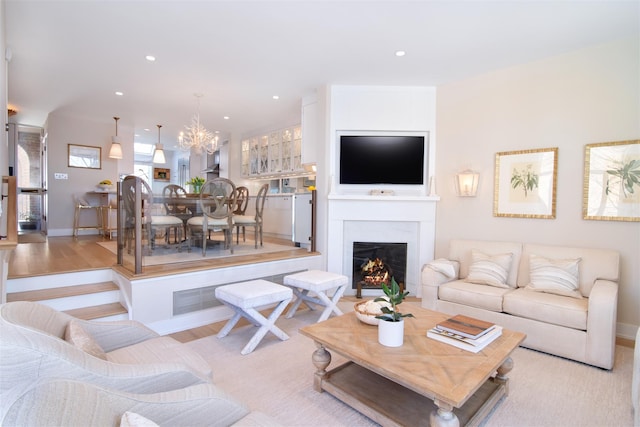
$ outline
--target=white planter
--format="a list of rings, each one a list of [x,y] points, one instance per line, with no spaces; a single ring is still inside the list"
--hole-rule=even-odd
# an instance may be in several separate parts
[[[404,330],[404,318],[400,322],[393,322],[382,320],[378,323],[378,339],[380,344],[390,347],[397,347],[402,346],[403,342]]]

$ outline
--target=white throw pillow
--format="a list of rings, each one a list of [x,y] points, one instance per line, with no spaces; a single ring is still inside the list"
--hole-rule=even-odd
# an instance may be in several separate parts
[[[82,326],[77,320],[71,320],[68,324],[65,333],[65,340],[85,352],[96,357],[107,360],[106,354],[102,348]]]
[[[510,271],[513,255],[512,253],[508,253],[492,255],[488,255],[473,248],[471,251],[472,262],[469,268],[469,273],[464,281],[477,284],[483,284],[497,287],[506,288],[511,287],[506,283]]]
[[[530,267],[530,282],[525,289],[578,298],[583,298],[579,290],[579,264],[582,258],[572,259],[550,259],[536,255],[531,254],[529,259]]]
[[[127,411],[122,415],[120,423],[120,427],[160,427],[156,423],[143,416],[133,412]]]

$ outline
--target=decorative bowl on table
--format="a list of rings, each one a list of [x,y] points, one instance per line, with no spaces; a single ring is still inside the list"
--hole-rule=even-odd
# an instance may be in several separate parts
[[[382,305],[390,307],[389,303],[384,301],[376,302],[372,300],[368,300],[359,302],[354,305],[354,310],[357,318],[362,322],[371,325],[378,325],[380,320],[375,317],[384,313],[381,310]]]
[[[113,186],[114,185],[103,184],[99,184],[97,187],[102,191],[109,191]]]

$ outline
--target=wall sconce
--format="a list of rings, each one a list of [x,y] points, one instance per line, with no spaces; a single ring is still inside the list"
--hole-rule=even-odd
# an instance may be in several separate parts
[[[455,179],[457,196],[462,197],[476,197],[477,189],[479,181],[479,173],[468,169],[457,174]]]
[[[109,158],[118,159],[122,159],[123,157],[122,147],[121,146],[117,128],[119,117],[113,117],[115,121],[116,125],[116,129],[115,136],[112,136],[112,144],[110,148],[109,154]]]
[[[155,150],[153,156],[153,163],[164,164],[166,163],[165,154],[164,156],[163,146],[160,142],[160,129],[163,125],[157,125],[158,129],[158,142],[156,145]]]

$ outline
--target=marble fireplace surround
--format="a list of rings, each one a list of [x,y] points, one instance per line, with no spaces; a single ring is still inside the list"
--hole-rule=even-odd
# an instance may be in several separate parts
[[[353,241],[368,242],[407,243],[407,257],[406,288],[412,296],[421,297],[420,272],[422,265],[433,259],[435,242],[435,221],[436,203],[440,197],[424,196],[381,196],[359,195],[328,195],[328,236],[329,248],[327,258],[328,271],[340,272],[353,280]],[[371,289],[363,289],[363,297],[382,294],[380,290]],[[345,293],[355,295],[355,290],[348,289]]]

